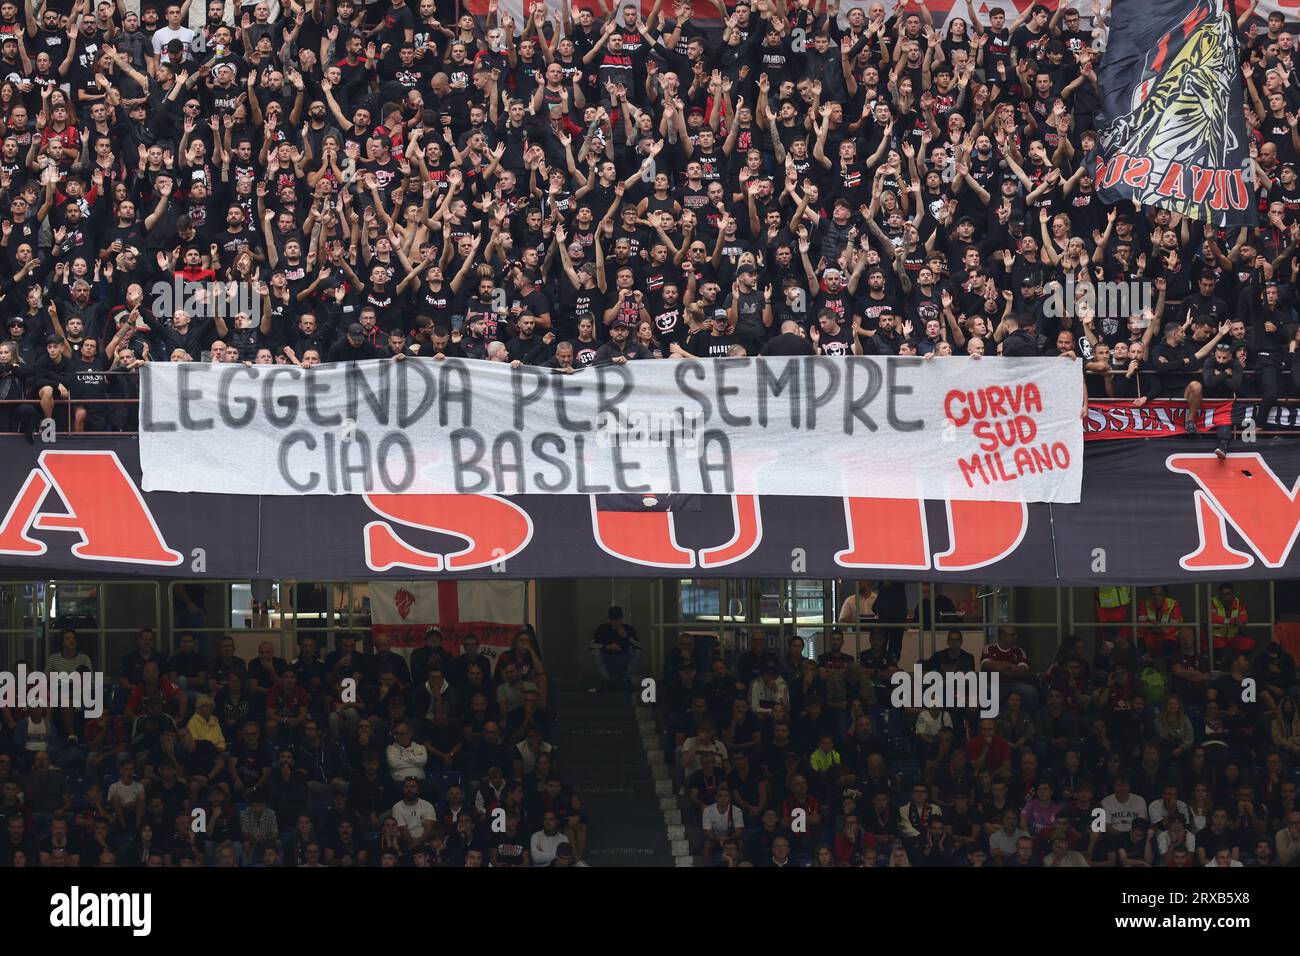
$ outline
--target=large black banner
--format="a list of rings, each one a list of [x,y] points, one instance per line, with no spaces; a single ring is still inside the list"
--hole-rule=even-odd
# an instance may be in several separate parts
[[[270,497],[141,492],[137,441],[125,436],[31,446],[18,437],[0,440],[0,573],[242,578],[271,577],[323,580],[578,577],[881,577],[905,580],[945,578],[994,584],[1151,584],[1183,579],[1300,577],[1300,560],[1291,554],[1300,526],[1300,442],[1243,445],[1225,461],[1217,459],[1207,438],[1095,443],[1086,449],[1082,503],[1061,505],[868,497],[835,498],[668,495],[529,496],[398,495]]]
[[[1107,203],[1130,201],[1171,210],[1220,227],[1256,223],[1253,176],[1243,110],[1243,90],[1232,0],[1116,0],[1112,8],[1108,44],[1098,78],[1104,105],[1095,181],[1100,198]]]

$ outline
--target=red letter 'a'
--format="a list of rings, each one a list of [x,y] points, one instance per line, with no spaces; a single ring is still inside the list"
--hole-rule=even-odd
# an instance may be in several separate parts
[[[27,533],[30,528],[39,507],[51,485],[41,470],[37,468],[31,471],[0,526],[0,554],[26,556],[35,556],[45,554],[48,548],[44,542],[29,537]]]
[[[1285,565],[1300,530],[1300,481],[1288,491],[1259,454],[1232,454],[1225,463],[1212,455],[1172,455],[1165,464],[1170,471],[1189,475],[1194,478],[1215,508],[1237,531],[1267,567],[1277,568]],[[1202,533],[1214,534],[1215,525],[1202,522]],[[1195,554],[1185,557],[1182,562],[1196,558],[1206,549],[1204,545]]]
[[[866,498],[844,498],[849,547],[835,555],[835,562],[841,566],[892,569],[928,569],[930,565],[924,501],[918,499]]]
[[[982,568],[1002,560],[1019,546],[1028,528],[1028,509],[1023,502],[952,500],[946,504],[949,534],[949,550],[934,556],[936,570],[945,571],[961,571]]]
[[[363,499],[373,511],[402,525],[465,539],[469,544],[461,550],[444,554],[428,552],[411,546],[401,539],[387,521],[372,521],[364,527],[364,536],[367,566],[376,571],[385,571],[398,566],[425,571],[463,571],[484,567],[517,555],[532,540],[533,526],[528,514],[506,499],[494,496],[467,494],[366,494]]]
[[[1197,490],[1194,494],[1198,532],[1199,547],[1195,552],[1180,558],[1180,567],[1190,571],[1202,571],[1247,568],[1255,562],[1253,557],[1229,546],[1227,542],[1226,528],[1223,515],[1215,509],[1204,492]]]
[[[39,458],[39,469],[32,471],[0,527],[0,553],[31,556],[46,553],[45,545],[27,536],[28,529],[71,532],[82,539],[70,549],[73,555],[84,560],[172,566],[182,563],[183,555],[167,546],[143,498],[114,453],[105,451],[44,451]],[[37,510],[51,488],[63,502],[65,513],[57,514]]]

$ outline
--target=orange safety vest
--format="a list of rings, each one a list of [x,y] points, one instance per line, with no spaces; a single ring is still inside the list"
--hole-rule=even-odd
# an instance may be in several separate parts
[[[1211,635],[1216,638],[1232,638],[1239,635],[1241,627],[1248,623],[1246,610],[1239,599],[1235,597],[1229,609],[1225,611],[1220,599],[1216,596],[1211,601]]]
[[[1180,607],[1177,601],[1167,597],[1158,613],[1148,599],[1140,600],[1138,608],[1138,621],[1145,624],[1162,623],[1160,624],[1179,623],[1183,620]],[[1163,636],[1172,638],[1176,635],[1177,629],[1173,627],[1161,629],[1146,629],[1146,632],[1159,634],[1163,632]]]

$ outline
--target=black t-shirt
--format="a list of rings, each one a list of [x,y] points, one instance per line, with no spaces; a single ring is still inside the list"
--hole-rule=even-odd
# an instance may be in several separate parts
[[[268,748],[262,744],[249,748],[241,739],[229,750],[236,762],[236,773],[245,786],[255,785],[261,777],[263,770],[271,766],[271,756]]]
[[[792,333],[781,333],[768,340],[762,351],[763,356],[798,356],[815,354],[811,343],[803,336]]]
[[[183,768],[186,776],[208,775],[212,770],[220,755],[215,745],[209,741],[203,740],[198,740],[193,751],[184,753],[183,760]]]
[[[521,866],[527,847],[527,839],[518,831],[513,835],[506,833],[496,835],[495,843],[497,866]]]
[[[693,355],[700,357],[725,357],[735,345],[740,344],[741,340],[739,336],[734,334],[713,335],[709,329],[704,329],[691,336],[687,342],[686,349]]]
[[[851,327],[841,324],[836,332],[832,333],[820,329],[818,347],[821,354],[826,356],[841,357],[852,354],[854,334]]]

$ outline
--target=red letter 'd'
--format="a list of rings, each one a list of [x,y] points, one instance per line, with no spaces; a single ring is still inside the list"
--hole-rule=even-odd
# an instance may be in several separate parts
[[[849,547],[835,555],[835,562],[841,566],[892,569],[928,569],[930,565],[924,501],[917,499],[863,498],[844,498]]]

